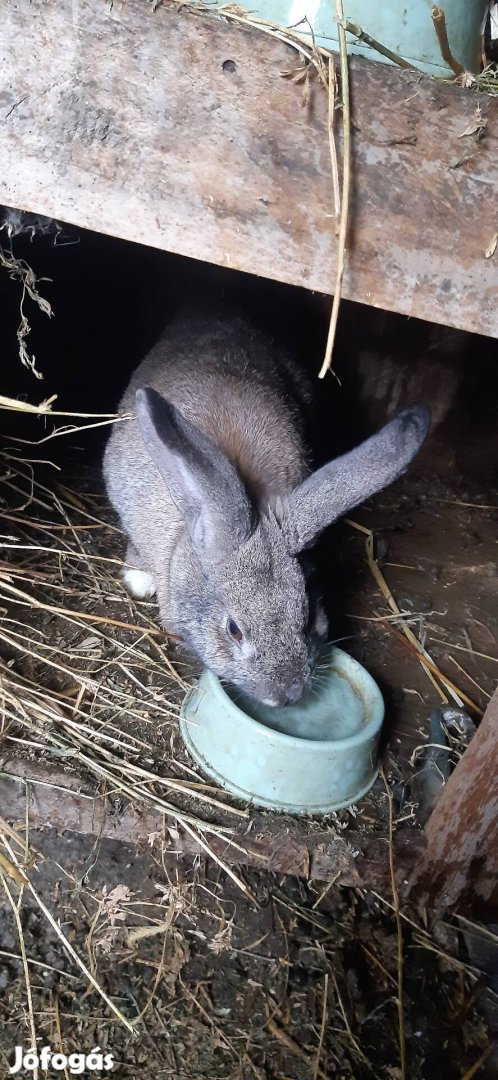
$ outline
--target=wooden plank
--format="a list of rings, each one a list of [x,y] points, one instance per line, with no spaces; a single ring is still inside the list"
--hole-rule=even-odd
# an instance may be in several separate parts
[[[498,719],[498,688],[490,701],[477,732],[446,784],[426,827],[427,846],[416,867],[410,885],[412,895],[425,903],[440,904],[473,914],[475,918],[496,919],[498,912],[498,770],[497,747]]]
[[[333,290],[336,245],[333,221],[325,94],[315,83],[309,107],[303,105],[302,88],[280,75],[299,61],[292,48],[266,35],[181,11],[173,4],[163,5],[153,14],[141,0],[103,4],[98,0],[33,0],[29,5],[4,0],[0,30],[2,85],[0,92],[0,202],[159,248],[325,292]],[[498,147],[498,100],[356,58],[351,64],[354,129],[354,183],[344,296],[370,304],[498,337],[498,254],[488,260],[483,255],[497,229]],[[474,122],[478,106],[487,125],[479,147],[463,131]],[[453,165],[469,149],[476,152],[456,169]]]
[[[205,833],[205,840],[218,857],[230,866],[241,865],[350,886],[365,887],[389,893],[391,886],[387,843],[384,837],[352,830],[344,834],[330,826],[321,826],[317,821],[251,811],[250,820],[226,816],[222,837]],[[72,773],[44,760],[32,761],[21,758],[3,759],[0,765],[0,814],[14,825],[24,826],[28,809],[30,830],[51,826],[61,832],[68,830],[85,835],[110,838],[134,844],[146,843],[150,833],[163,834],[172,852],[187,857],[202,854],[201,846],[172,818],[168,823],[175,826],[175,839],[170,839],[164,829],[169,820],[156,810],[129,802],[117,809],[111,799],[96,795],[91,786]],[[423,835],[415,830],[401,830],[394,838],[395,863],[399,890],[403,891],[424,846]]]

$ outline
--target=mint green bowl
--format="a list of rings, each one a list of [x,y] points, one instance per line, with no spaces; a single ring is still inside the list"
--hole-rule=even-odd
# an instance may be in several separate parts
[[[228,791],[245,802],[278,811],[305,814],[327,813],[354,804],[369,791],[378,774],[378,746],[384,714],[383,698],[375,682],[359,663],[338,648],[330,648],[321,659],[319,680],[309,695],[296,705],[276,709],[257,703],[233,689],[224,689],[216,676],[206,670],[188,693],[180,709],[180,731],[186,747],[203,772]]]
[[[443,59],[432,19],[432,0],[349,0],[344,0],[344,12],[346,20],[357,25],[372,38],[427,74],[454,79],[454,73]],[[250,6],[251,18],[271,21],[283,27],[291,27],[311,45],[315,44],[338,51],[337,15],[334,0],[255,0]],[[444,0],[439,6],[444,12],[448,40],[453,57],[468,71],[476,73],[480,70],[481,56],[481,27],[487,0]],[[347,33],[348,53],[359,54],[381,63],[391,63],[386,57]],[[217,0],[217,6],[221,7],[225,0]]]

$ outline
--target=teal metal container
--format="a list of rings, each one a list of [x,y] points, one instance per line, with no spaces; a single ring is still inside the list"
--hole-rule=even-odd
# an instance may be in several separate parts
[[[358,662],[339,649],[331,648],[323,654],[318,679],[308,697],[296,705],[276,709],[257,703],[235,691],[226,691],[212,673],[205,671],[186,697],[180,711],[180,730],[184,743],[194,759],[206,774],[243,801],[275,810],[304,814],[328,813],[355,803],[369,791],[378,774],[378,746],[384,713],[383,697],[373,679]]]
[[[344,0],[345,18],[356,24],[378,42],[428,74],[438,76],[455,77],[453,73],[443,60],[431,17],[432,0]],[[292,27],[311,42],[313,33],[318,45],[337,51],[338,43],[334,0],[255,0],[254,5],[241,4],[255,19],[259,16],[283,26]],[[468,71],[476,73],[480,70],[480,45],[482,20],[487,0],[440,0],[439,6],[445,16],[448,39],[452,55]],[[385,63],[391,63],[386,58],[348,35],[348,51]]]

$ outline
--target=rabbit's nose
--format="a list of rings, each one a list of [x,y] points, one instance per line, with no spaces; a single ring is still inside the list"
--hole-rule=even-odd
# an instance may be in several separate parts
[[[300,701],[303,696],[305,688],[305,684],[304,680],[300,679],[294,681],[287,689],[285,694],[286,700],[286,704],[294,704]]]

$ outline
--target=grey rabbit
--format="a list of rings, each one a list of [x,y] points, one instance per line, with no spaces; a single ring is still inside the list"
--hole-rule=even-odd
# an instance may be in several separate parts
[[[403,474],[426,436],[430,416],[424,407],[407,408],[357,448],[311,473],[304,435],[304,417],[312,396],[300,366],[243,318],[200,314],[177,317],[135,372],[121,402],[121,410],[137,417],[115,423],[105,452],[104,471],[108,495],[129,538],[124,579],[131,592],[140,597],[156,594],[163,626],[179,636],[204,665],[257,700],[274,707],[298,701],[309,687],[319,650],[328,633],[324,610],[308,585],[308,549],[328,525]]]

